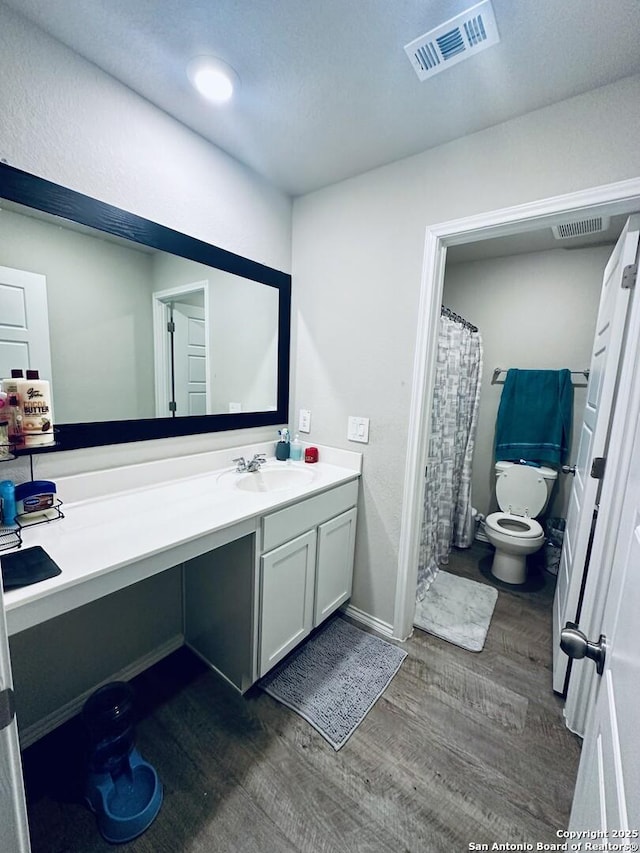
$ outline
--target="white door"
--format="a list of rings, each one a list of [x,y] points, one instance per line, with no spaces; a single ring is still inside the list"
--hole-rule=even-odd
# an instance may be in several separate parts
[[[11,369],[38,369],[41,378],[51,381],[51,362],[46,277],[40,274],[0,266],[0,377],[4,378],[10,376]]]
[[[629,302],[630,289],[622,285],[627,267],[635,263],[640,225],[640,215],[634,214],[627,222],[605,269],[591,362],[586,404],[579,442],[575,470],[567,514],[567,521],[553,607],[553,690],[560,693],[565,692],[568,669],[568,659],[560,649],[560,632],[566,623],[576,621],[584,579],[589,541],[601,481],[591,475],[593,459],[607,456],[610,415],[614,405]],[[604,503],[599,507],[597,526],[607,527],[610,506]]]
[[[26,807],[16,720],[11,711],[12,681],[3,594],[0,588],[0,823],[2,840],[1,845],[2,849],[14,853],[28,853],[30,847]]]
[[[211,383],[209,339],[208,281],[200,281],[152,293],[156,411],[156,417],[171,417],[175,408],[177,414],[211,414]],[[177,321],[177,328],[171,332],[172,325]],[[179,338],[176,351],[175,331]],[[176,312],[174,306],[180,308]]]
[[[177,416],[207,414],[207,357],[205,315],[204,306],[174,302],[173,307],[174,388]]]
[[[602,618],[589,640],[597,642],[601,633],[606,639],[606,653],[602,675],[598,678],[595,699],[589,718],[581,756],[570,822],[571,830],[602,830],[608,833],[600,840],[622,845],[618,849],[637,849],[640,826],[640,739],[637,735],[638,715],[637,708],[640,695],[640,645],[638,641],[637,622],[640,611],[640,426],[635,405],[636,418],[632,425],[633,447],[625,453],[625,476],[620,477],[618,487],[622,495],[620,520]],[[640,374],[636,371],[635,387],[627,391],[640,397]],[[583,660],[585,666],[595,666],[588,660]]]

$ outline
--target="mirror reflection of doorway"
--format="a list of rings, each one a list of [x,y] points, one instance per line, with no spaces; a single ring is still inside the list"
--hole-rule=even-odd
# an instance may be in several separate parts
[[[173,416],[190,415],[203,415],[207,413],[206,400],[206,365],[207,359],[205,330],[204,297],[202,292],[193,295],[195,305],[190,302],[174,302],[169,304],[172,331],[169,332],[171,349],[172,387],[173,394],[170,403]]]
[[[156,374],[156,414],[160,417],[174,417],[210,414],[208,375],[210,370],[208,346],[208,329],[205,282],[159,291],[153,294],[155,356]]]

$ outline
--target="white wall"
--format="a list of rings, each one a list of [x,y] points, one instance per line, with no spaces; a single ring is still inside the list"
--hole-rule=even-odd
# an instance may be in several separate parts
[[[498,383],[492,384],[493,368],[552,369],[583,369],[589,367],[604,268],[613,247],[597,247],[570,251],[562,249],[447,265],[443,303],[477,326],[482,336],[484,356],[477,436],[473,464],[472,497],[474,505],[485,515],[495,509],[494,444],[497,412],[506,374],[501,374]],[[581,419],[586,399],[586,378],[574,375],[574,425],[567,463],[575,460]],[[561,475],[549,511],[550,515],[566,517],[569,478]]]
[[[291,200],[228,156],[0,4],[0,159],[25,170],[277,269],[291,271]],[[51,455],[37,460],[38,476],[50,476],[224,446],[269,438],[276,430],[267,429],[213,434]]]
[[[640,77],[634,77],[536,112],[300,198],[294,203],[293,260],[294,292],[294,412],[300,407],[312,410],[312,441],[364,450],[364,469],[356,551],[353,604],[386,623],[393,621],[408,422],[425,229],[428,225],[640,175]],[[348,414],[371,417],[369,445],[347,445],[346,433]]]

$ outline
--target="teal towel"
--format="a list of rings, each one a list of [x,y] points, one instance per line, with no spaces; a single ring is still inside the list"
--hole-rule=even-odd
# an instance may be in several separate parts
[[[573,389],[570,370],[527,370],[509,369],[501,396],[496,425],[495,460],[525,460],[559,465],[565,460],[569,445],[573,410]]]

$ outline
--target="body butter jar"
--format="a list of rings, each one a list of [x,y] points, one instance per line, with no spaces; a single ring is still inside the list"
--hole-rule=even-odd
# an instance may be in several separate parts
[[[55,499],[56,489],[56,485],[52,481],[41,480],[24,483],[19,485],[15,488],[16,509],[18,515],[29,515],[40,514],[53,507]]]

